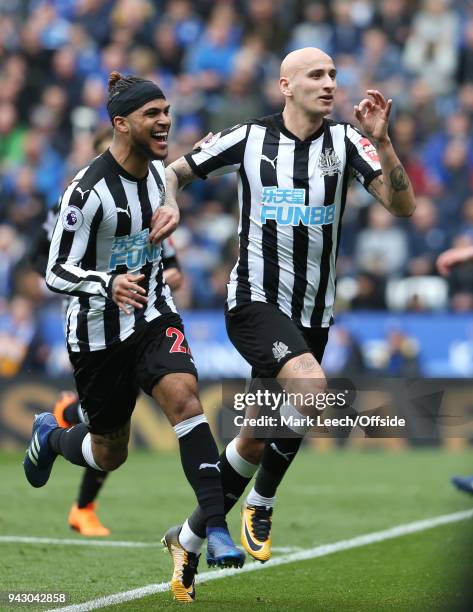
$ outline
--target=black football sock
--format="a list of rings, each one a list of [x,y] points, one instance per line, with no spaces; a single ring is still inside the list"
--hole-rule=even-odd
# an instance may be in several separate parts
[[[203,512],[206,527],[226,527],[223,496],[218,451],[216,444],[204,415],[197,415],[177,424],[174,428],[179,441],[181,461],[185,474],[196,495],[198,503]]]
[[[89,432],[87,426],[82,423],[67,429],[59,428],[54,429],[49,436],[48,441],[50,446],[53,451],[59,454],[72,463],[84,467],[89,467],[83,455],[82,446],[84,439]]]
[[[108,473],[106,472],[96,470],[91,467],[87,467],[84,471],[79,491],[79,494],[77,504],[79,508],[85,508],[87,505],[95,500],[107,477]]]
[[[225,516],[231,510],[240,498],[251,479],[252,475],[248,477],[244,477],[235,470],[229,462],[226,454],[228,446],[220,456],[220,462],[221,478],[224,496],[224,506]],[[198,505],[188,519],[189,526],[194,533],[201,538],[206,538],[206,526],[204,513]],[[254,466],[255,471],[257,466]]]
[[[257,493],[262,496],[268,498],[274,497],[277,489],[285,474],[295,457],[302,443],[302,437],[294,437],[294,432],[287,427],[287,435],[293,437],[281,438],[267,438],[260,467],[257,473],[254,488]],[[278,435],[284,435],[284,431],[278,430]]]
[[[78,399],[69,405],[64,409],[63,416],[65,421],[71,425],[73,425],[81,423],[81,420],[79,416],[79,409],[80,403]]]

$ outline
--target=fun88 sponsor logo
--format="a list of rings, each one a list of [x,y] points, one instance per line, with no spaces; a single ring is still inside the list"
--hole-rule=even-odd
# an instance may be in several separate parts
[[[140,268],[148,262],[153,262],[159,259],[161,250],[161,246],[151,244],[148,239],[149,233],[149,227],[140,232],[131,236],[123,236],[115,238],[112,246],[112,252],[109,263],[109,269],[114,270],[119,266],[125,265],[131,271]]]
[[[335,210],[335,205],[323,206],[305,206],[305,189],[296,189],[272,187],[264,187],[262,193],[261,222],[264,224],[271,220],[276,221],[277,225],[296,226],[301,223],[306,226],[316,226],[328,224],[332,224],[334,220]]]

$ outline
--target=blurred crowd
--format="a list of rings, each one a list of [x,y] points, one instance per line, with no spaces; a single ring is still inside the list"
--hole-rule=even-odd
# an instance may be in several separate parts
[[[109,122],[105,107],[108,75],[113,70],[141,75],[159,82],[171,104],[173,121],[168,160],[172,161],[187,151],[208,131],[216,131],[254,117],[278,112],[283,106],[278,86],[279,63],[287,52],[305,46],[318,46],[333,56],[338,70],[338,91],[334,119],[353,122],[353,107],[371,87],[394,99],[390,135],[417,193],[417,209],[412,219],[395,220],[360,187],[352,186],[344,219],[339,261],[338,309],[470,310],[473,306],[473,267],[466,265],[453,272],[448,281],[437,277],[434,259],[446,247],[473,244],[473,3],[463,0],[0,0],[0,344],[0,375],[25,352],[35,336],[35,316],[56,298],[49,296],[25,262],[25,253],[47,210],[54,206],[67,182],[94,157],[93,134]],[[175,299],[181,308],[222,308],[225,296],[227,278],[237,256],[238,212],[234,174],[216,179],[196,182],[181,195],[182,222],[174,237],[186,281]]]

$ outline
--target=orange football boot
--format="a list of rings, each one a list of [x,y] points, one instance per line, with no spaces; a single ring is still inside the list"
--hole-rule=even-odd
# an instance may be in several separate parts
[[[91,502],[84,508],[78,508],[77,504],[73,505],[69,513],[68,522],[71,528],[77,531],[82,535],[90,537],[105,536],[110,535],[110,530],[102,525],[98,517],[95,512],[96,507],[96,503]]]
[[[69,428],[72,424],[65,420],[64,416],[64,412],[67,407],[78,400],[78,396],[74,392],[68,391],[63,391],[60,395],[58,400],[57,400],[53,410],[53,413],[58,423],[61,428]]]

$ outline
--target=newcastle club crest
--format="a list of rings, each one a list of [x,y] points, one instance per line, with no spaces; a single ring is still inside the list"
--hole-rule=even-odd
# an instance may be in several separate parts
[[[333,176],[337,174],[341,174],[341,162],[334,150],[332,148],[328,148],[323,150],[319,158],[318,165],[320,169],[320,176]]]

